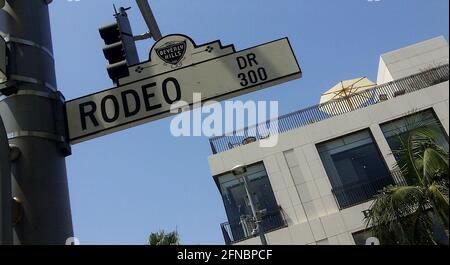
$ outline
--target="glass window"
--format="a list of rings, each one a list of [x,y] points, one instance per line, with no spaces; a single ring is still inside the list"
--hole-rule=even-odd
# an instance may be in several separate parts
[[[243,177],[236,177],[231,172],[217,177],[216,180],[222,196],[233,239],[243,239],[254,235],[255,224],[249,198],[248,198],[244,183]],[[249,194],[251,194],[253,203],[256,211],[261,220],[261,228],[265,231],[269,231],[284,225],[284,223],[263,163],[258,163],[247,167],[247,171],[245,175]]]
[[[434,239],[438,245],[449,245],[449,239],[445,231],[445,229],[440,222],[433,213],[434,212],[430,211],[427,213],[431,216],[432,224],[432,231]],[[368,241],[369,238],[376,238],[373,233],[372,229],[370,228],[369,228],[364,230],[356,232],[352,234],[356,245],[366,245],[374,242],[374,240],[370,240]],[[393,245],[399,243],[391,242],[389,244]]]
[[[381,190],[385,186],[393,183],[391,177],[379,150],[378,149],[369,130],[365,130],[348,135],[323,143],[316,145],[324,166],[333,188],[333,192],[341,208],[345,208],[369,200]]]
[[[364,245],[369,244],[371,243],[367,242],[367,239],[373,237],[373,233],[371,229],[366,229],[368,230],[364,230],[357,232],[353,233],[352,235],[355,242],[355,245]]]
[[[392,151],[401,149],[399,138],[401,135],[412,129],[424,126],[428,126],[435,131],[437,138],[437,143],[443,148],[448,151],[449,150],[448,137],[445,132],[441,124],[435,115],[433,109],[430,109],[420,112],[407,116],[380,125],[382,131]],[[394,155],[397,161],[400,160],[398,156],[394,151]]]

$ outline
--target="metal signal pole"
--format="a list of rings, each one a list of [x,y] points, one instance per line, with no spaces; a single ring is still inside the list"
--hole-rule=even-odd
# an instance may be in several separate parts
[[[12,244],[12,218],[11,216],[12,212],[11,201],[12,203],[11,186],[11,179],[10,156],[10,149],[6,133],[1,116],[0,117],[0,245],[8,245]]]
[[[0,33],[7,43],[8,49],[8,65],[7,82],[0,85],[0,114],[5,126],[9,143],[16,146],[20,151],[20,157],[11,163],[12,179],[12,195],[22,202],[23,212],[22,218],[16,221],[13,232],[14,238],[14,244],[48,244],[52,245],[65,244],[67,238],[72,237],[73,233],[65,161],[65,157],[70,154],[70,147],[67,142],[67,137],[64,113],[64,99],[61,93],[56,90],[56,83],[49,17],[48,5],[52,0],[6,0],[5,6],[0,11]]]
[[[148,0],[136,0],[136,2],[148,27],[149,29],[149,36],[153,38],[156,42],[162,38],[162,35],[156,20],[154,16],[150,6],[148,2]]]

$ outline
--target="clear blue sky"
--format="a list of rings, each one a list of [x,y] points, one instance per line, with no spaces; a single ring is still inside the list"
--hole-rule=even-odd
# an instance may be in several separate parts
[[[378,61],[381,53],[441,35],[448,39],[449,25],[448,0],[383,0],[376,2],[365,0],[226,0],[150,0],[163,34],[182,33],[190,36],[199,44],[219,39],[225,44],[234,44],[238,50],[288,36],[304,73],[301,79],[240,97],[239,100],[279,100],[280,115],[318,103],[320,94],[341,80],[364,76],[376,81]],[[169,129],[170,117],[72,146],[73,153],[67,160],[67,167],[74,229],[82,244],[145,244],[149,233],[161,229],[171,230],[177,228],[184,244],[224,244],[219,224],[227,220],[220,195],[211,177],[207,161],[211,151],[207,137],[172,138]],[[133,0],[83,0],[79,1],[57,0],[50,5],[51,19],[59,89],[70,99],[112,87],[105,70],[106,62],[101,51],[103,44],[96,28],[113,21],[112,4],[133,7],[129,13],[135,34],[146,32],[146,27]],[[140,60],[146,60],[153,41],[139,43]]]

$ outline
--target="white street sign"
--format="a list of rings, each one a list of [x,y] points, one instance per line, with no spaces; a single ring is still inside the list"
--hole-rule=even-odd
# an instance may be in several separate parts
[[[233,45],[224,46],[218,41],[198,46],[188,37],[183,35],[170,35],[163,38],[155,44],[151,50],[149,61],[129,67],[130,76],[119,80],[119,86],[93,94],[81,97],[67,102],[66,107],[70,142],[74,144],[151,121],[163,118],[171,115],[170,110],[171,105],[181,100],[193,105],[193,93],[201,93],[201,101],[216,100],[224,100],[302,77],[301,71],[297,61],[287,38],[274,41],[241,51],[235,52]]]

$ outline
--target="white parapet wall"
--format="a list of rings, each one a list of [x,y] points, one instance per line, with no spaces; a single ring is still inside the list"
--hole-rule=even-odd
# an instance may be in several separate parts
[[[380,57],[377,80],[377,84],[382,84],[408,76],[421,72],[425,70],[449,63],[449,48],[447,40],[442,36],[440,36],[435,38],[418,43],[396,50],[383,54]]]

